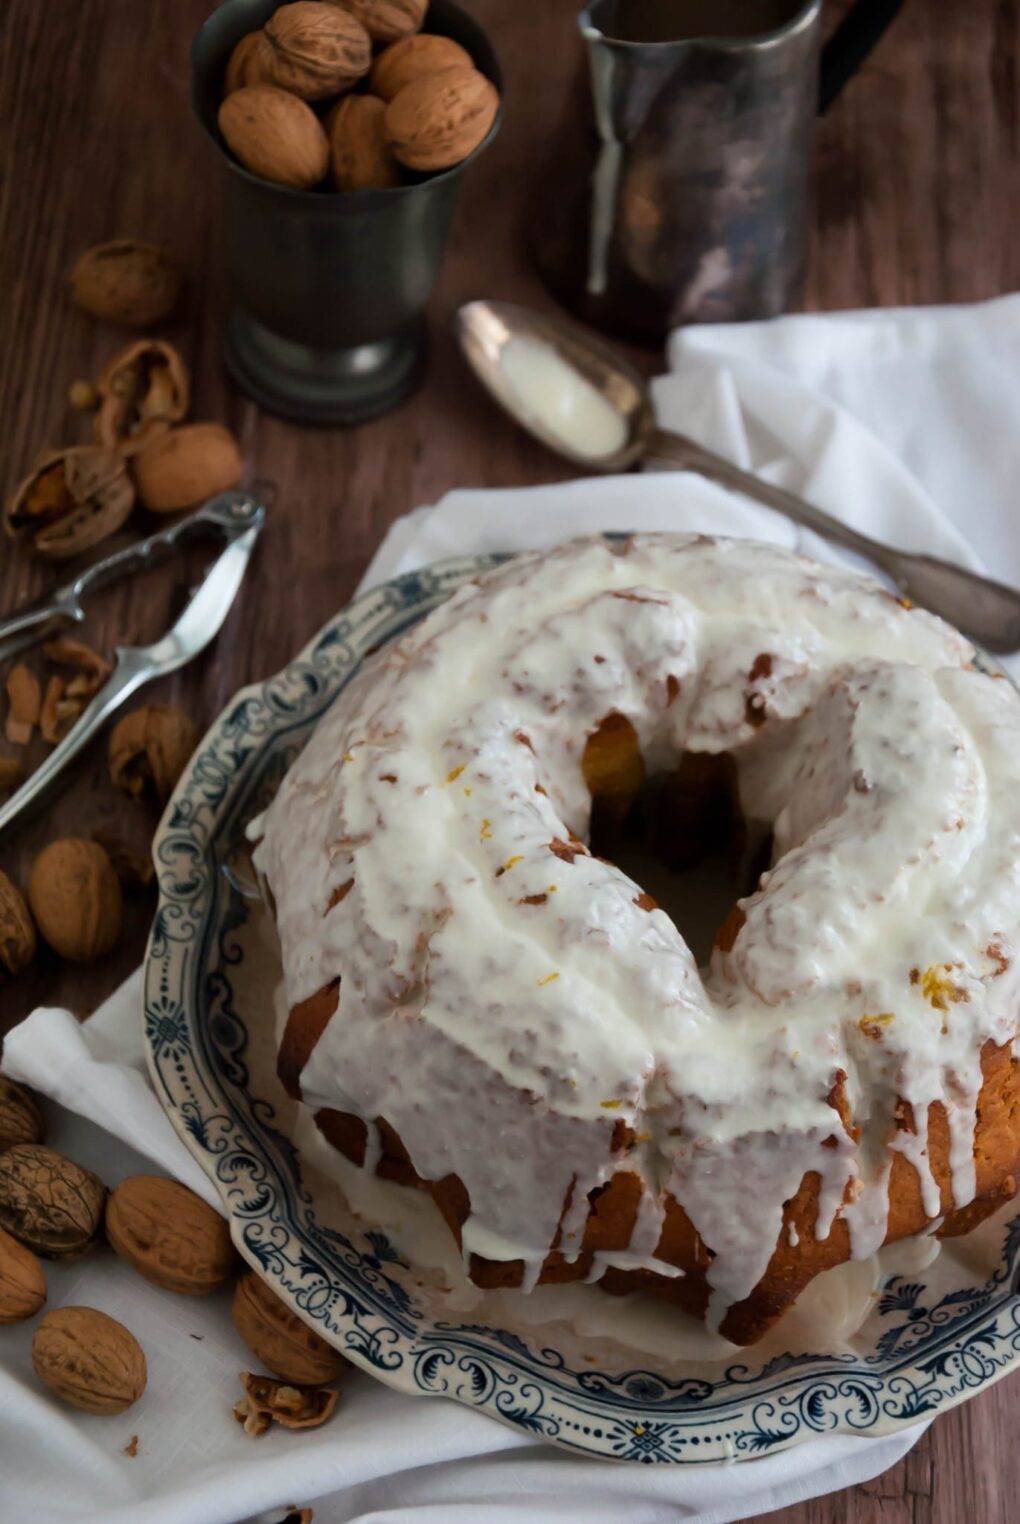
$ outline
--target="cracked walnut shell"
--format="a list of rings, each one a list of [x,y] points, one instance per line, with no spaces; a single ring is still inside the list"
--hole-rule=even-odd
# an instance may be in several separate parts
[[[0,967],[13,977],[29,966],[35,956],[37,944],[35,927],[23,896],[6,874],[0,872]],[[0,1078],[0,1148],[4,1147],[5,1128],[4,1124],[5,1090],[11,1083]]]
[[[129,713],[118,722],[111,734],[109,746],[109,766],[113,784],[135,797],[140,796],[148,782],[161,803],[166,803],[198,742],[197,728],[183,710],[175,706],[147,705]]]
[[[154,437],[185,417],[189,403],[189,382],[187,370],[177,350],[163,341],[143,340],[126,347],[108,362],[97,382],[101,403],[95,418],[95,430],[98,441],[111,452],[126,456],[134,455]]]
[[[90,962],[108,953],[119,939],[122,916],[122,897],[120,884],[109,858],[103,848],[93,841],[71,838],[52,842],[40,853],[32,867],[28,888],[28,900],[39,931],[50,947],[60,956],[71,962]]]
[[[114,1251],[145,1279],[163,1289],[193,1296],[209,1295],[230,1282],[236,1269],[235,1253],[226,1220],[186,1186],[162,1177],[139,1175],[126,1178],[112,1191],[106,1203],[106,1235]]]
[[[337,1380],[348,1368],[348,1361],[292,1311],[254,1272],[247,1272],[237,1282],[232,1305],[232,1317],[238,1333],[255,1356],[267,1369],[283,1380],[298,1385],[316,1386]]]
[[[338,1400],[338,1392],[326,1388],[293,1385],[250,1373],[242,1373],[240,1378],[246,1394],[234,1407],[234,1416],[250,1437],[260,1437],[274,1421],[286,1428],[296,1430],[319,1427],[331,1417]]]
[[[38,556],[53,561],[66,560],[92,548],[120,528],[129,517],[134,501],[134,489],[124,461],[100,446],[79,446],[50,451],[39,457],[29,475],[18,485],[5,510],[5,529],[12,538],[26,541]]]
[[[144,1353],[133,1334],[119,1322],[95,1309],[78,1306],[64,1306],[45,1315],[32,1342],[32,1363],[37,1376],[54,1394],[76,1408],[98,1415],[116,1415],[126,1410],[142,1395],[148,1378]]]
[[[323,100],[349,89],[368,72],[371,62],[371,40],[364,26],[347,10],[315,0],[296,0],[282,6],[271,15],[263,30],[264,43],[259,62],[264,80],[307,101]]]
[[[44,1145],[18,1144],[0,1155],[0,1226],[32,1251],[52,1260],[76,1258],[92,1247],[101,1231],[106,1190],[101,1180],[91,1172]]]

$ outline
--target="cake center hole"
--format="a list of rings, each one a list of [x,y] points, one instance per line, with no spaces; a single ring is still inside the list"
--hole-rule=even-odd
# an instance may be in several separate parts
[[[687,752],[674,772],[642,779],[636,789],[593,794],[589,848],[595,855],[608,859],[640,886],[673,921],[702,968],[708,963],[717,932],[739,898],[752,892],[762,871],[768,867],[772,846],[771,831],[744,820],[739,803],[735,766],[731,755]]]

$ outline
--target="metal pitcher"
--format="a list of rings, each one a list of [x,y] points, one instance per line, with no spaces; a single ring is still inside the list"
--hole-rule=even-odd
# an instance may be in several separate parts
[[[577,18],[587,55],[530,221],[532,244],[538,268],[559,298],[593,324],[624,338],[658,342],[676,324],[763,318],[786,311],[800,295],[806,263],[810,148],[815,115],[826,109],[892,20],[903,0],[857,0],[822,49],[820,0],[594,0]]]

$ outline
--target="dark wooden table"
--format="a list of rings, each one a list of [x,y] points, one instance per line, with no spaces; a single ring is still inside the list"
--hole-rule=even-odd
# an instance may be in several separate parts
[[[577,49],[571,0],[466,0],[500,49],[507,81],[507,115],[501,138],[466,182],[442,275],[432,303],[432,354],[426,386],[395,414],[351,432],[306,430],[265,416],[231,388],[220,367],[217,338],[226,300],[220,275],[217,187],[211,156],[188,111],[187,56],[190,37],[209,9],[208,0],[151,0],[145,5],[7,0],[0,14],[0,393],[5,446],[0,467],[5,496],[41,448],[73,440],[87,428],[65,403],[69,382],[93,374],[126,337],[84,317],[67,302],[61,282],[78,251],[120,234],[146,237],[172,248],[189,273],[188,297],[180,318],[166,329],[193,367],[195,416],[224,420],[239,433],[251,474],[278,483],[275,511],[238,605],[211,653],[151,696],[179,701],[204,726],[241,684],[274,671],[348,598],[385,529],[397,516],[460,485],[512,485],[559,479],[570,473],[506,422],[469,379],[448,336],[448,318],[457,304],[479,293],[549,305],[521,252],[524,190],[542,163]],[[1020,286],[1020,127],[1020,0],[909,0],[895,29],[818,129],[814,236],[807,304],[818,309],[978,300]],[[902,1464],[871,1484],[775,1514],[785,1524],[959,1524],[996,1524],[1018,1516],[1020,1385],[1013,1379],[941,1419]],[[59,799],[0,845],[0,867],[22,882],[34,853],[51,837],[112,828],[143,846],[155,817],[115,792],[100,744]],[[39,1002],[65,1003],[85,1015],[140,958],[153,903],[143,895],[129,905],[125,937],[116,953],[89,970],[66,967],[43,954],[29,975],[0,987],[0,1035]],[[108,592],[87,631],[98,648],[146,639],[166,625],[188,575],[178,567]],[[0,541],[0,610],[5,611],[45,587],[49,574]],[[641,359],[650,374],[660,357]]]

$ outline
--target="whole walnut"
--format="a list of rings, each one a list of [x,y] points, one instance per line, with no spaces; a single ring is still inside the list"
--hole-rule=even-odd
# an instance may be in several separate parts
[[[347,10],[315,0],[297,0],[282,6],[271,15],[263,30],[264,44],[258,63],[263,80],[308,101],[324,100],[352,86],[368,72],[371,62],[371,40],[363,25]]]
[[[387,104],[379,98],[366,94],[351,94],[340,100],[328,123],[333,181],[338,190],[344,191],[395,186],[401,182],[402,173],[385,140],[384,122]]]
[[[0,1228],[0,1325],[17,1323],[34,1316],[45,1304],[47,1292],[45,1274],[35,1254]]]
[[[140,501],[153,513],[174,513],[195,506],[207,499],[237,486],[243,474],[243,462],[237,441],[228,429],[215,422],[195,422],[174,428],[151,439],[133,459],[134,477]],[[258,91],[237,91],[226,104]],[[312,115],[310,108],[294,98],[293,105]],[[316,120],[315,125],[325,145],[325,135]],[[280,95],[284,92],[265,92]]]
[[[374,44],[383,47],[401,38],[418,32],[422,26],[428,5],[428,0],[328,0],[355,16],[365,28]]]
[[[27,1089],[0,1074],[0,1153],[18,1144],[37,1144],[43,1141],[45,1134],[44,1120],[36,1102]]]
[[[35,1333],[32,1346],[32,1363],[37,1376],[54,1394],[76,1408],[98,1415],[116,1415],[126,1410],[142,1395],[148,1378],[144,1353],[134,1336],[122,1324],[96,1309],[78,1306],[64,1306],[46,1314]]]
[[[468,52],[451,38],[433,34],[421,34],[403,38],[383,50],[374,61],[370,76],[369,89],[375,94],[388,101],[409,83],[425,74],[434,74],[453,67],[473,68],[473,60]]]
[[[344,1357],[316,1333],[294,1312],[253,1272],[247,1272],[237,1283],[232,1306],[232,1316],[237,1332],[262,1364],[271,1372],[285,1381],[302,1385],[318,1386],[337,1380],[349,1367]]]
[[[0,872],[0,968],[12,976],[19,974],[33,961],[37,947],[36,931],[24,899],[20,892],[4,873]],[[0,1088],[0,1147],[2,1147],[3,1126],[2,1115],[3,1092]],[[0,1086],[6,1083],[0,1078]]]
[[[237,1259],[226,1220],[191,1190],[177,1182],[162,1177],[140,1175],[126,1178],[111,1192],[106,1205],[106,1233],[113,1250],[139,1274],[160,1288],[186,1295],[208,1295],[232,1281]]]
[[[106,1191],[102,1181],[90,1171],[44,1145],[18,1144],[0,1154],[0,1226],[32,1251],[52,1260],[75,1258],[91,1249],[101,1232]]]
[[[111,734],[109,749],[109,765],[113,783],[136,798],[150,785],[160,803],[166,803],[198,742],[198,731],[188,715],[179,706],[147,705],[129,713],[118,722]]]
[[[399,162],[412,169],[425,172],[441,171],[463,161],[481,144],[491,128],[499,110],[499,96],[493,84],[479,71],[472,68],[451,68],[435,74],[423,75],[404,86],[390,102],[386,110],[385,133],[390,149]]]
[[[244,35],[233,49],[225,71],[223,92],[225,96],[240,88],[262,82],[265,77],[264,69],[268,46],[262,31],[258,30]]]
[[[70,962],[91,962],[109,952],[119,939],[122,919],[122,895],[119,880],[107,854],[96,842],[74,838],[53,842],[41,852],[32,867],[28,888],[29,903],[40,933],[55,953]]]
[[[176,305],[181,287],[181,276],[178,268],[159,247],[138,240],[122,239],[91,247],[79,257],[70,275],[71,292],[76,303],[94,316],[119,324],[146,327],[167,317]]]
[[[220,105],[217,118],[220,131],[228,147],[247,170],[269,181],[307,190],[319,183],[327,173],[329,162],[329,144],[321,123],[309,105],[288,91],[265,83],[235,89]]]

